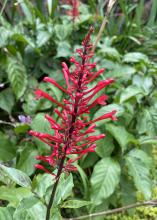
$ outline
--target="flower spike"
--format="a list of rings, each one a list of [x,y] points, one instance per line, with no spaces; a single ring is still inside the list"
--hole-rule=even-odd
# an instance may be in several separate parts
[[[57,178],[59,178],[62,172],[68,172],[77,170],[73,164],[87,153],[95,151],[96,146],[95,142],[105,137],[105,134],[94,135],[96,124],[94,124],[98,121],[106,119],[116,120],[115,113],[116,115],[116,111],[114,110],[103,115],[97,118],[92,120],[88,120],[87,114],[89,114],[91,109],[97,105],[106,105],[106,101],[108,97],[104,94],[102,94],[94,100],[93,99],[96,94],[102,90],[107,86],[114,82],[112,78],[100,81],[92,88],[89,89],[89,83],[94,80],[104,72],[104,68],[99,70],[94,74],[91,70],[96,67],[96,63],[90,63],[90,58],[94,55],[90,52],[92,45],[90,41],[91,35],[93,31],[93,27],[91,27],[88,33],[82,43],[82,48],[76,50],[76,51],[80,57],[81,62],[79,62],[73,57],[70,58],[70,62],[74,63],[75,69],[73,72],[69,71],[67,64],[63,62],[62,65],[63,69],[62,70],[65,80],[67,88],[64,88],[60,85],[53,79],[46,77],[44,79],[45,82],[52,84],[61,90],[69,98],[64,98],[62,102],[59,102],[45,92],[39,89],[35,93],[38,98],[45,98],[51,101],[61,108],[61,111],[57,108],[54,109],[54,113],[56,113],[60,120],[58,122],[51,117],[50,115],[46,114],[45,116],[46,120],[50,123],[51,129],[54,129],[54,134],[45,134],[40,132],[30,131],[29,133],[42,141],[50,146],[52,151],[51,155],[45,156],[38,156],[37,159],[44,162],[48,164],[50,168],[48,169],[40,165],[36,165],[37,168],[42,170],[53,175],[52,170],[56,168],[58,169]],[[74,159],[69,159],[69,155],[73,155],[74,153],[78,156]]]

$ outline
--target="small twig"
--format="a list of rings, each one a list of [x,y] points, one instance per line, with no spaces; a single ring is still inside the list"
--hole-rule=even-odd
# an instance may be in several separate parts
[[[91,52],[94,53],[95,50],[100,39],[104,29],[107,23],[109,15],[112,9],[114,4],[115,4],[116,0],[109,0],[109,2],[107,6],[106,14],[101,25],[100,29],[96,38],[96,40],[92,48]]]
[[[0,120],[0,124],[4,124],[9,125],[15,127],[16,127],[15,124],[8,122]]]
[[[0,6],[2,7],[0,12],[0,16],[2,16],[4,9],[5,11],[5,7],[6,5],[8,0],[5,0],[4,4]],[[1,1],[0,3],[2,4]],[[5,14],[6,16],[6,11]],[[8,15],[7,14],[7,16],[8,16]]]
[[[157,199],[153,199],[155,200],[144,201],[146,202],[141,202],[133,204],[128,205],[126,206],[114,209],[101,212],[91,214],[78,217],[74,218],[64,218],[64,220],[82,220],[86,219],[86,220],[90,218],[91,220],[91,218],[95,218],[99,216],[111,215],[112,214],[126,211],[126,210],[139,207],[144,206],[152,206],[157,205]]]

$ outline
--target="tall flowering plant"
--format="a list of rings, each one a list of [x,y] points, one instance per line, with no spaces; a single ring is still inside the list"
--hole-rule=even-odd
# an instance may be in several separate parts
[[[36,137],[42,141],[50,146],[52,150],[51,154],[47,156],[37,156],[37,160],[43,161],[49,164],[52,169],[58,169],[57,174],[54,174],[51,169],[47,169],[43,166],[38,164],[37,163],[36,168],[43,170],[48,173],[54,175],[56,180],[53,188],[49,204],[47,210],[46,220],[48,220],[50,215],[50,209],[53,203],[54,198],[58,183],[62,172],[69,172],[77,170],[74,163],[86,154],[90,152],[94,152],[96,147],[95,142],[105,137],[105,134],[93,135],[88,135],[95,132],[96,122],[102,120],[110,118],[112,120],[116,120],[115,114],[116,112],[115,110],[105,114],[93,120],[87,120],[87,117],[84,117],[84,114],[89,114],[91,109],[97,105],[106,105],[107,96],[104,94],[101,95],[93,101],[92,100],[96,94],[114,81],[112,78],[100,81],[92,88],[89,89],[88,86],[97,77],[104,72],[104,69],[101,69],[95,73],[92,72],[92,69],[96,67],[96,63],[90,63],[89,60],[94,55],[90,52],[92,45],[90,42],[90,38],[93,28],[91,27],[88,33],[82,43],[82,49],[77,49],[77,53],[79,54],[81,62],[78,61],[72,56],[69,61],[75,65],[75,70],[71,72],[65,62],[62,63],[63,70],[63,76],[64,76],[67,88],[64,88],[53,79],[48,77],[44,77],[44,81],[52,84],[58,88],[68,96],[68,100],[64,98],[62,102],[58,101],[44,91],[37,89],[35,93],[37,98],[45,98],[56,104],[59,107],[63,110],[59,111],[56,107],[54,110],[61,120],[60,124],[54,120],[54,118],[47,114],[45,116],[54,131],[54,135],[33,131],[29,131],[30,134]],[[76,155],[75,157],[71,157],[71,155]]]

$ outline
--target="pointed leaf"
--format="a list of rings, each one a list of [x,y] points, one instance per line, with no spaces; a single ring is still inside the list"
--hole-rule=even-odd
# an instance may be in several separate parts
[[[96,204],[100,204],[104,198],[105,199],[108,198],[115,190],[115,189],[119,182],[120,178],[120,167],[118,163],[112,159],[110,158],[103,158],[95,165],[94,170],[92,174],[91,181],[92,188],[91,189],[91,198],[95,205]]]
[[[136,95],[140,94],[144,95],[144,91],[140,88],[134,85],[130,85],[132,86],[128,86],[121,94],[120,99],[120,103],[122,103],[128,100],[133,97],[136,97]]]
[[[121,126],[117,126],[112,124],[108,124],[106,128],[109,133],[114,137],[119,144],[123,152],[124,151],[125,151],[127,147],[128,144],[131,143],[136,143],[136,141],[132,134],[126,131],[125,127]]]
[[[147,199],[151,198],[152,186],[150,175],[151,159],[144,151],[135,149],[131,151],[130,151],[128,155],[126,157],[126,164],[128,168],[129,173],[133,178],[136,188],[144,194],[145,199]]]
[[[13,90],[15,94],[17,99],[19,99],[24,93],[26,89],[27,83],[27,75],[25,67],[22,62],[22,59],[19,53],[17,57],[8,57],[7,63],[7,67],[6,72],[7,70],[9,80],[11,84]]]
[[[0,163],[0,168],[2,172],[3,175],[5,176],[5,175],[17,184],[23,187],[31,187],[31,181],[30,179],[26,174],[19,170],[14,168],[7,167],[1,164]]]
[[[15,102],[13,94],[10,88],[7,88],[0,92],[0,108],[4,110],[10,114],[14,105],[14,101]]]

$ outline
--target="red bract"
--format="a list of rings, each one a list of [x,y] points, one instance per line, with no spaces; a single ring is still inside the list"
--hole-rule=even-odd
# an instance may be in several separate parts
[[[47,114],[45,116],[54,132],[54,135],[38,132],[32,131],[28,132],[42,141],[47,144],[52,148],[52,153],[48,156],[38,156],[36,159],[47,163],[54,168],[60,167],[60,172],[68,171],[75,171],[76,167],[72,164],[75,162],[87,153],[95,151],[96,144],[94,142],[101,139],[105,137],[105,134],[95,135],[88,135],[95,132],[95,122],[106,119],[116,120],[115,113],[117,112],[114,110],[88,122],[86,115],[90,113],[91,108],[97,105],[106,105],[107,96],[103,94],[93,100],[95,95],[104,88],[115,81],[112,79],[108,79],[100,81],[91,89],[88,88],[88,84],[101,74],[102,74],[104,69],[99,70],[95,75],[91,70],[96,66],[96,63],[89,63],[89,61],[92,56],[90,50],[92,46],[90,43],[90,36],[93,31],[93,28],[90,28],[89,32],[82,43],[83,48],[77,50],[77,52],[81,58],[81,62],[75,60],[74,56],[69,60],[75,65],[75,69],[72,73],[66,64],[67,63],[62,63],[63,70],[63,74],[67,87],[66,89],[59,85],[55,80],[48,77],[44,77],[44,81],[52,84],[65,93],[69,97],[61,102],[59,102],[45,92],[39,89],[35,93],[38,98],[45,98],[53,102],[58,106],[62,108],[61,112],[57,108],[53,111],[60,117],[60,123],[56,122],[52,117]],[[54,174],[49,170],[38,164],[36,167],[46,172]],[[75,159],[71,159],[69,155],[73,155],[77,155]]]

